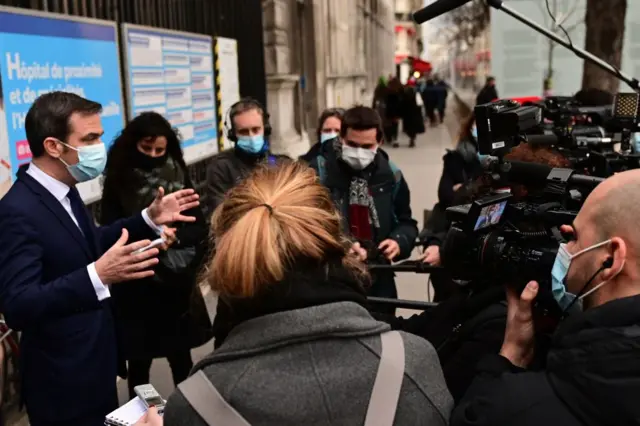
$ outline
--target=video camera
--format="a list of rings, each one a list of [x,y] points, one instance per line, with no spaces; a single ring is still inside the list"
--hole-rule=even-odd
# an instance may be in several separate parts
[[[444,267],[456,281],[474,283],[480,281],[512,286],[520,292],[530,280],[535,280],[551,295],[551,272],[559,244],[563,239],[559,226],[571,224],[588,193],[604,179],[578,174],[572,169],[553,168],[539,164],[518,162],[500,163],[502,179],[511,183],[523,183],[541,188],[538,192],[530,194],[525,201],[515,200],[511,192],[500,190],[467,204],[447,208],[446,215],[451,225],[441,249],[441,259]]]
[[[525,203],[510,203],[512,195],[507,193],[487,196],[470,204],[448,208],[446,212],[448,219],[453,223],[441,248],[441,257],[443,265],[452,275],[454,279],[465,282],[475,282],[479,280],[490,280],[493,284],[514,286],[521,290],[531,280],[537,280],[543,288],[550,287],[551,270],[560,241],[556,230],[558,225],[571,222],[576,213],[567,211],[557,206],[547,208]],[[517,226],[525,220],[530,223],[539,223],[545,225],[534,231],[522,230]]]
[[[614,173],[636,168],[640,168],[640,154],[632,152],[632,134],[640,130],[640,96],[636,93],[621,93],[616,96],[613,105],[597,107],[581,106],[575,99],[566,97],[550,97],[539,103],[523,106],[513,100],[504,100],[474,107],[478,132],[478,149],[481,154],[494,156],[499,161],[514,147],[523,142],[538,146],[549,146],[558,149],[570,160],[576,169],[595,176],[608,177]]]

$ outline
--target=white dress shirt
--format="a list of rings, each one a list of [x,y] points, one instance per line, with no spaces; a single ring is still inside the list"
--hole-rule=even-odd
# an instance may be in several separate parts
[[[76,218],[73,213],[68,195],[71,187],[55,179],[44,172],[32,163],[27,168],[27,173],[45,188],[57,199],[76,225],[82,231]],[[97,273],[95,263],[91,263],[87,268],[90,279],[96,293],[98,300],[101,301],[111,296],[108,286],[104,285]],[[162,233],[162,228],[154,224],[151,220],[146,209],[142,210],[142,216],[145,222],[159,235]]]

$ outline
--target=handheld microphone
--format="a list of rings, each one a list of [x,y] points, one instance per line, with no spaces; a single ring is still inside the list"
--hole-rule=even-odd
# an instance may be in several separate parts
[[[413,13],[413,19],[418,25],[440,16],[457,8],[471,1],[472,0],[438,0],[433,3]]]

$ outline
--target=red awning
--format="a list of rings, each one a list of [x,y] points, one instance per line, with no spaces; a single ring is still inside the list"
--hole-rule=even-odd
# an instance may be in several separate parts
[[[398,64],[402,63],[406,61],[411,64],[413,71],[417,71],[423,74],[428,73],[432,71],[432,66],[430,62],[424,61],[418,58],[406,55],[395,55],[395,63]]]
[[[537,102],[542,100],[542,98],[537,96],[531,96],[527,97],[515,97],[510,99],[514,101],[515,101],[521,104],[521,105],[528,102]]]
[[[417,71],[424,74],[426,73],[430,73],[432,70],[432,66],[430,62],[424,61],[418,58],[412,57],[412,64],[414,71]]]
[[[402,63],[403,62],[409,58],[411,58],[407,55],[395,55],[395,63],[398,64]]]
[[[416,30],[413,27],[405,25],[395,25],[394,31],[395,33],[406,32],[411,36],[413,36],[416,34]]]

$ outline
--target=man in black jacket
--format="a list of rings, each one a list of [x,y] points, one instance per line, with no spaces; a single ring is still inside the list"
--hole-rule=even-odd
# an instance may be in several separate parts
[[[361,248],[366,248],[369,254],[378,250],[388,261],[405,259],[410,256],[418,233],[416,221],[412,217],[410,205],[410,191],[402,173],[379,147],[383,139],[383,131],[381,118],[373,108],[358,106],[346,111],[343,117],[340,138],[335,140],[332,146],[322,150],[322,153],[311,161],[310,166],[316,170],[322,183],[328,188],[337,207],[343,218],[345,232],[358,242],[353,247],[364,260],[368,254]],[[370,291],[370,296],[397,298],[397,293],[393,273],[376,273]],[[368,259],[374,262],[378,259]]]
[[[491,76],[487,77],[485,85],[478,94],[476,100],[476,105],[481,105],[493,102],[493,101],[498,99],[498,94],[495,85],[495,78]]]
[[[552,272],[554,297],[565,311],[577,303],[582,303],[584,311],[567,316],[553,335],[544,371],[527,370],[535,353],[532,303],[538,292],[538,284],[532,281],[519,296],[508,294],[508,318],[504,341],[499,355],[489,356],[480,362],[478,376],[453,414],[451,424],[455,426],[472,425],[570,426],[577,425],[637,425],[640,420],[640,406],[637,402],[640,385],[640,230],[637,226],[637,213],[640,202],[640,171],[636,170],[615,175],[596,188],[588,198],[572,226],[564,226],[562,232],[573,237],[569,243],[561,246]]]
[[[253,98],[244,98],[231,106],[225,126],[227,130],[227,138],[236,144],[233,149],[226,150],[214,156],[207,167],[207,194],[206,198],[207,214],[210,216],[218,205],[222,202],[226,193],[249,174],[258,164],[266,162],[275,163],[278,157],[270,153],[269,137],[271,133],[271,127],[269,123],[269,115],[261,104]]]

